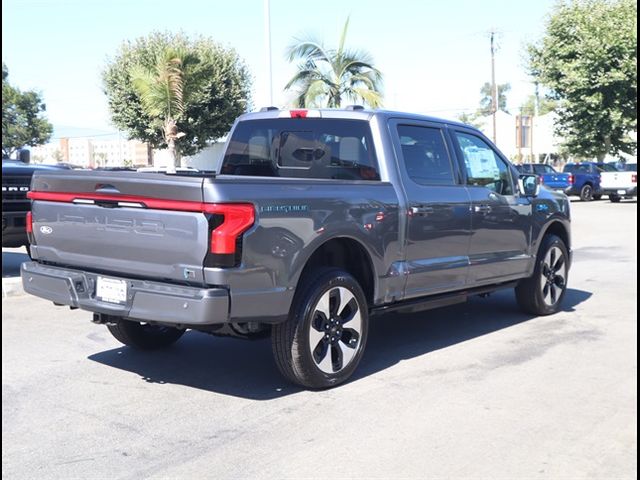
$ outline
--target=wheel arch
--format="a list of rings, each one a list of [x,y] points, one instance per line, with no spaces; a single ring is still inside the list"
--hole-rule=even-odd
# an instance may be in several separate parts
[[[536,248],[536,258],[542,243],[542,239],[547,235],[552,234],[557,236],[562,239],[569,253],[570,258],[571,256],[571,237],[569,228],[562,220],[558,219],[554,219],[547,224],[542,230],[538,238]]]
[[[357,280],[364,292],[368,304],[373,305],[377,285],[374,265],[370,254],[362,242],[354,238],[346,236],[330,238],[318,246],[307,259],[296,282],[296,293],[304,278],[318,267],[332,267],[341,268],[348,272]]]

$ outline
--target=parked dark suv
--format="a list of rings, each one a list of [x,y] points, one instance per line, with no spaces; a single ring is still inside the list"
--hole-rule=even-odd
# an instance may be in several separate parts
[[[35,171],[56,171],[62,169],[56,166],[36,165],[16,160],[3,159],[2,164],[2,247],[13,247],[28,246],[28,241],[26,229],[26,216],[31,203],[27,196],[30,186],[32,176]]]

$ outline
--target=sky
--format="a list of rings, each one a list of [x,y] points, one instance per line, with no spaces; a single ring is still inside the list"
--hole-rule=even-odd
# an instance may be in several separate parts
[[[535,89],[525,69],[524,45],[539,39],[544,31],[544,22],[555,0],[522,1],[474,0],[323,0],[319,2],[297,0],[270,0],[273,83],[273,104],[282,108],[290,97],[282,89],[296,68],[285,60],[286,48],[293,40],[311,33],[322,39],[327,47],[336,46],[345,20],[350,16],[347,46],[366,50],[373,55],[375,65],[384,75],[384,108],[452,119],[464,111],[471,112],[479,106],[481,85],[491,79],[489,30],[497,30],[496,82],[511,84],[507,108],[514,112]],[[101,0],[2,0],[2,59],[9,67],[9,82],[22,89],[35,89],[41,92],[47,106],[47,115],[55,128],[54,136],[75,136],[114,133],[101,83],[101,73],[123,41],[143,36],[157,29],[205,35],[226,46],[234,48],[247,65],[253,77],[253,104],[256,109],[269,104],[265,26],[265,0]]]

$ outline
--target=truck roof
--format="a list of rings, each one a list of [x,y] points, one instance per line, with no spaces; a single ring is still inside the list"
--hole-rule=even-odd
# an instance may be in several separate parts
[[[475,127],[456,121],[414,113],[403,112],[388,110],[373,110],[361,108],[351,109],[320,109],[308,108],[300,109],[296,108],[280,109],[273,107],[269,107],[257,112],[252,112],[244,114],[238,118],[243,121],[262,119],[291,118],[291,112],[308,112],[309,117],[320,118],[352,119],[369,121],[374,117],[378,117],[384,119],[399,118],[460,126],[478,131]]]

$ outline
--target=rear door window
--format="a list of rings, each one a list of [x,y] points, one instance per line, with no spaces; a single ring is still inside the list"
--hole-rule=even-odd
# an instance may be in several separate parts
[[[248,120],[239,123],[234,131],[223,160],[221,174],[280,177],[346,180],[380,180],[378,165],[373,146],[368,122],[360,120],[316,119],[278,119]]]
[[[452,185],[456,183],[454,177],[450,158],[441,129],[436,128],[408,125],[398,125],[398,132],[405,168],[409,177],[415,182],[422,185]]]

